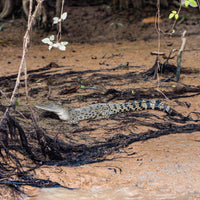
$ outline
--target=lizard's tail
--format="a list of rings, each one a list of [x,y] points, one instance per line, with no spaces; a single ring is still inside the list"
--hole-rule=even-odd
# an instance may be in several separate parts
[[[147,110],[145,109],[159,110],[165,112],[170,115],[171,115],[173,111],[170,106],[165,103],[162,102],[158,100],[138,100],[140,101],[128,102],[126,104],[127,106],[130,105],[132,106],[130,107],[134,109],[132,110]]]
[[[170,116],[176,116],[180,117],[180,120],[178,121],[186,121],[190,119],[187,117],[186,117],[180,113],[173,109],[167,104],[162,102],[163,101],[155,100],[140,100],[138,101],[130,102],[130,105],[131,103],[135,111],[136,110],[142,110],[149,109],[158,110],[162,111],[166,113]],[[129,104],[129,102],[125,103],[128,104]]]

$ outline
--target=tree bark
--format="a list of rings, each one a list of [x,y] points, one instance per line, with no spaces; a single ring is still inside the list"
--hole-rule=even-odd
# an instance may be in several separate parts
[[[14,1],[12,0],[2,0],[2,10],[0,14],[0,18],[2,18],[2,19],[7,17],[12,13],[14,6]]]

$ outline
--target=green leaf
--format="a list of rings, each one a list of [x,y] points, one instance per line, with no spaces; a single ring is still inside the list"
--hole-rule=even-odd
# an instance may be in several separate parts
[[[185,0],[185,1],[184,5],[185,3],[185,7],[188,7],[190,3],[189,0]]]
[[[59,47],[58,45],[59,50],[64,51],[66,50],[66,47],[60,43],[59,42]]]
[[[16,99],[15,101],[15,105],[19,105],[19,103]]]
[[[175,14],[171,13],[170,12],[169,19],[172,19],[173,18]]]
[[[69,43],[67,41],[63,41],[64,42],[60,42],[62,43],[60,44],[65,46]]]
[[[85,88],[85,86],[83,85],[81,85],[80,88]]]
[[[61,15],[61,19],[64,20],[67,18],[67,12],[65,12]]]
[[[177,12],[176,10],[172,10],[169,16],[169,19],[172,19],[174,17],[176,17],[174,16],[178,13]]]
[[[54,48],[58,48],[59,47],[59,43],[55,43],[52,45]]]
[[[49,38],[45,38],[41,40],[44,44],[48,44],[51,45],[52,43]]]
[[[50,52],[50,50],[51,50],[53,46],[51,45],[50,44],[48,48]]]
[[[193,7],[197,7],[198,6],[195,0],[189,0],[190,6]]]
[[[175,16],[176,21],[179,17],[179,15],[177,13]]]
[[[58,23],[60,19],[58,17],[54,17],[53,20],[53,24],[57,24]]]
[[[52,35],[48,38],[52,41],[54,41],[55,37],[56,36]]]

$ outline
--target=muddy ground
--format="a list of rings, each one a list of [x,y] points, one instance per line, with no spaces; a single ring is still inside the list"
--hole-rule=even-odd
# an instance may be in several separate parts
[[[200,199],[199,179],[200,163],[200,148],[199,123],[191,120],[185,121],[178,121],[162,112],[150,110],[139,112],[120,114],[109,119],[83,121],[74,126],[60,120],[54,115],[34,108],[34,105],[54,103],[70,107],[78,107],[95,103],[106,102],[122,102],[143,99],[158,99],[168,104],[183,115],[187,116],[192,112],[199,112],[200,72],[199,46],[200,36],[199,14],[184,10],[188,17],[186,21],[177,26],[176,37],[166,37],[162,35],[160,51],[168,55],[171,49],[179,49],[181,44],[180,34],[186,27],[187,31],[187,41],[182,60],[182,69],[180,82],[174,82],[173,78],[168,81],[161,81],[175,74],[173,70],[160,74],[158,79],[153,80],[151,75],[144,73],[153,66],[156,58],[150,53],[157,50],[157,35],[153,24],[142,24],[141,19],[152,15],[153,10],[139,15],[124,11],[117,14],[111,15],[109,10],[104,10],[100,7],[85,7],[81,8],[67,8],[69,18],[65,27],[67,31],[63,35],[63,40],[71,41],[64,53],[54,49],[50,52],[40,41],[48,34],[34,29],[27,59],[28,77],[29,102],[33,106],[38,123],[54,141],[62,141],[70,145],[80,145],[83,151],[85,147],[100,147],[93,150],[92,155],[85,151],[85,156],[77,160],[67,160],[60,166],[45,165],[31,172],[34,177],[53,181],[67,187],[82,189],[74,192],[63,189],[38,189],[30,187],[23,187],[24,191],[35,199],[50,199],[60,198],[79,199],[114,199]],[[23,20],[18,20],[11,23],[5,23],[4,28],[0,33],[1,45],[0,63],[1,73],[1,102],[6,105],[12,91],[22,53],[22,37],[25,29]],[[29,110],[26,105],[24,82],[23,76],[17,95],[17,102],[16,111],[11,113],[17,118],[29,137],[35,137]],[[167,18],[167,12],[163,13],[161,26],[165,30],[169,29],[169,22]],[[168,62],[176,67],[177,51]],[[111,23],[122,23],[123,26],[112,28]],[[111,143],[113,148],[107,147],[107,153],[102,146]],[[102,149],[102,155],[96,158],[95,151],[99,153]],[[198,115],[191,114],[192,119],[198,120]],[[139,141],[133,140],[137,135],[141,136]],[[129,62],[129,66],[123,67],[118,66]],[[160,56],[160,60],[162,63],[166,60]],[[1,195],[6,189],[2,187]],[[4,195],[5,200],[11,198]],[[78,151],[73,153],[77,155]]]

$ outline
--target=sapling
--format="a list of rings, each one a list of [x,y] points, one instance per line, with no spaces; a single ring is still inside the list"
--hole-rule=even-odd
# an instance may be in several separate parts
[[[42,39],[42,41],[44,44],[48,44],[49,46],[49,48],[47,49],[51,50],[54,46],[54,48],[58,48],[59,50],[64,51],[66,50],[66,45],[69,43],[66,41],[60,41],[60,40],[57,36],[57,38],[55,41],[55,37],[56,36],[52,35],[46,38]],[[61,22],[65,20],[67,17],[67,12],[64,12],[61,16],[60,18],[56,17],[53,18],[53,25],[56,24],[60,24],[61,26]]]

